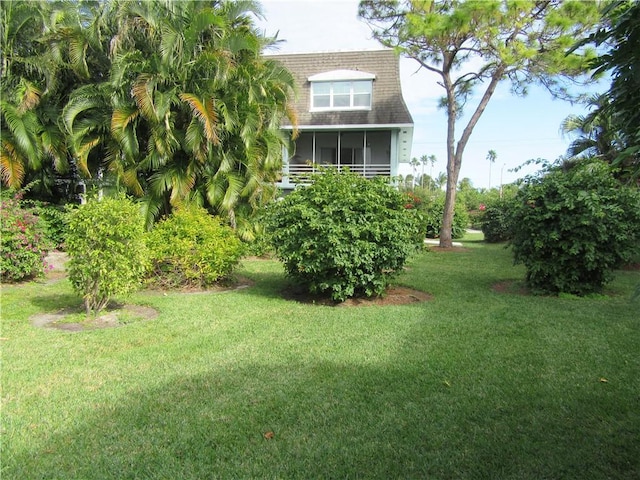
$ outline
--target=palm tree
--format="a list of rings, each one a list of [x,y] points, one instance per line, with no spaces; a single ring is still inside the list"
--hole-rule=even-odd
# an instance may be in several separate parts
[[[442,172],[440,172],[434,180],[435,185],[437,190],[441,190],[443,186],[445,186],[447,181],[447,177],[446,173]]]
[[[424,166],[428,163],[432,164],[431,165],[431,170],[429,175],[429,179],[432,180],[432,170],[437,160],[435,155],[431,154],[432,155],[423,155],[420,157],[420,161],[422,165],[422,176],[421,183],[423,188],[424,186]]]
[[[613,162],[623,147],[624,143],[619,131],[616,127],[608,106],[608,100],[606,95],[595,95],[588,98],[587,103],[591,110],[587,115],[571,115],[564,119],[561,125],[561,132],[565,135],[577,137],[570,145],[567,152],[568,156],[578,158],[590,156],[600,158],[610,163]]]
[[[413,175],[412,176],[412,187],[414,190],[416,181],[417,175],[417,168],[420,164],[420,161],[416,158],[415,157],[411,159],[410,164],[412,168]]]
[[[89,70],[103,75],[104,71],[94,67],[106,58],[95,53],[97,44],[93,35],[92,23],[95,13],[89,6],[65,2],[28,1],[17,0],[2,3],[2,78],[4,94],[2,101],[2,141],[0,151],[3,183],[12,188],[18,188],[24,184],[38,180],[36,187],[40,194],[52,193],[55,177],[66,173],[69,168],[69,157],[68,140],[61,121],[62,109],[71,91],[91,79]]]
[[[256,32],[249,14],[261,14],[253,2],[152,1],[110,3],[116,28],[111,40],[111,75],[101,86],[76,92],[66,111],[66,125],[74,139],[74,149],[85,172],[90,174],[87,162],[95,150],[100,151],[109,173],[133,193],[143,197],[148,222],[182,202],[197,202],[226,217],[233,226],[238,226],[238,213],[243,218],[275,194],[274,183],[281,170],[281,148],[287,140],[279,130],[279,122],[283,115],[291,115],[288,103],[293,91],[293,77],[275,62],[262,59],[261,52],[268,42]],[[100,118],[100,112],[109,112],[109,118]]]
[[[493,150],[489,150],[486,158],[489,162],[489,187],[488,185],[489,191],[491,188],[491,165],[496,162],[497,157],[497,153]]]
[[[19,0],[14,2],[0,2],[1,20],[1,39],[2,66],[1,77],[3,93],[0,103],[0,124],[1,128],[0,159],[2,181],[7,186],[16,189],[22,186],[26,172],[40,168],[44,155],[40,135],[42,128],[41,122],[34,110],[40,102],[43,92],[41,84],[44,80],[37,69],[31,68],[38,64],[32,60],[43,51],[37,41],[41,36],[45,27],[45,17],[44,10],[46,6],[43,2],[28,2]]]

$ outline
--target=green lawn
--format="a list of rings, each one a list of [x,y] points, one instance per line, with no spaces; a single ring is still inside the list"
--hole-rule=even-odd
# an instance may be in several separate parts
[[[466,239],[467,252],[427,252],[415,258],[398,282],[433,294],[432,302],[401,306],[344,308],[299,304],[279,298],[286,281],[277,261],[246,261],[240,273],[256,281],[251,288],[226,293],[178,294],[138,293],[130,301],[152,306],[160,312],[155,320],[133,322],[123,327],[74,333],[32,327],[27,319],[34,314],[79,304],[66,281],[2,287],[2,479],[165,479],[328,478],[575,479],[635,479],[640,478],[640,304],[628,301],[640,272],[620,272],[604,296],[583,299],[528,296],[491,290],[495,283],[522,279],[523,269],[512,266],[509,251],[500,246],[485,245],[474,238]]]

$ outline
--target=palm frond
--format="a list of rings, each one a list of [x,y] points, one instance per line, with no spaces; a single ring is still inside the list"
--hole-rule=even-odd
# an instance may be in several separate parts
[[[182,33],[171,25],[166,23],[165,23],[160,26],[161,37],[159,49],[163,62],[167,63],[171,61],[177,62],[175,66],[179,67],[182,62],[181,61],[184,55],[184,38]]]
[[[2,181],[11,188],[16,189],[20,188],[25,175],[24,160],[16,150],[13,144],[5,138],[3,138],[0,144],[0,164]]]
[[[138,177],[138,173],[135,168],[131,168],[126,170],[122,173],[122,178],[123,182],[135,195],[140,197],[144,195],[144,190],[141,185]]]
[[[218,120],[213,97],[207,97],[203,103],[196,95],[188,93],[182,93],[178,96],[181,100],[188,104],[196,118],[199,120],[202,125],[205,136],[208,141],[215,145],[220,145],[220,140],[216,131],[217,120]]]
[[[101,109],[105,106],[104,101],[97,89],[96,90],[92,85],[91,88],[81,88],[72,93],[70,100],[68,101],[63,110],[63,121],[66,128],[69,133],[74,133],[74,124],[78,116],[85,113],[93,109]]]
[[[37,139],[41,129],[37,116],[34,115],[32,111],[27,111],[21,114],[17,107],[7,102],[0,101],[0,111],[13,137],[13,142],[16,148],[20,150],[26,161],[36,167],[40,160],[41,154]]]
[[[153,100],[153,95],[154,83],[153,78],[150,74],[142,73],[136,79],[132,87],[131,92],[135,102],[144,117],[148,120],[153,121],[157,121],[157,114]]]
[[[22,78],[18,93],[20,100],[17,109],[18,113],[23,113],[36,107],[40,102],[42,91],[33,83]]]
[[[60,129],[54,126],[48,126],[43,128],[41,136],[42,146],[45,152],[53,161],[53,165],[55,170],[60,173],[66,172],[68,168],[67,149],[65,139]]]

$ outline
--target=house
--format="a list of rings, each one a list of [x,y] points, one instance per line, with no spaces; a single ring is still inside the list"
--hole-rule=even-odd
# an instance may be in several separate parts
[[[397,177],[399,163],[410,162],[413,131],[413,121],[402,96],[399,73],[399,60],[393,50],[378,50],[268,55],[277,60],[294,75],[297,85],[297,96],[294,108],[297,119],[298,135],[291,150],[283,149],[283,177],[279,186],[285,190],[293,188],[321,166],[332,165],[339,169],[347,168],[368,178],[376,176]],[[285,120],[281,128],[293,131],[293,126]]]

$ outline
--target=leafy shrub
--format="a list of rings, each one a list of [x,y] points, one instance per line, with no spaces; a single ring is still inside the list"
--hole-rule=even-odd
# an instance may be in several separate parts
[[[439,196],[429,202],[425,202],[421,210],[424,214],[426,230],[426,237],[431,238],[438,238],[440,234],[445,201],[444,196]],[[463,237],[469,224],[469,217],[464,204],[457,202],[454,208],[454,213],[452,229],[452,238],[457,239]]]
[[[148,235],[147,242],[150,251],[151,271],[150,282],[165,287],[204,286],[211,285],[230,274],[238,263],[243,252],[243,245],[230,227],[221,225],[220,220],[212,216],[203,208],[196,206],[184,206],[177,209],[166,219],[158,223]]]
[[[470,210],[468,211],[469,223],[469,228],[476,230],[482,230],[482,223],[484,219],[484,205],[482,205],[483,209],[482,210],[478,209]]]
[[[368,180],[351,173],[339,173],[330,168],[323,173],[313,176],[311,185],[294,191],[280,201],[272,205],[266,216],[266,223],[276,255],[283,261],[288,275],[311,292],[317,294],[329,294],[333,300],[338,302],[354,296],[371,296],[383,294],[392,276],[402,269],[408,257],[422,242],[423,236],[420,230],[420,216],[414,208],[407,208],[407,198],[381,180]]]
[[[511,217],[514,206],[514,199],[499,199],[486,207],[483,213],[481,224],[481,229],[484,235],[485,242],[493,243],[508,241],[511,237]]]
[[[45,258],[51,245],[46,239],[44,225],[31,209],[21,206],[19,195],[13,198],[1,199],[1,243],[0,274],[2,281],[19,281],[36,277],[43,275],[46,268]]]
[[[558,167],[549,168],[543,176],[528,179],[518,195],[518,205],[514,208],[512,242],[515,261],[526,266],[526,280],[533,291],[547,293],[568,293],[582,295],[600,291],[604,284],[611,279],[611,271],[629,259],[640,246],[640,194],[638,190],[623,186],[616,181],[607,165],[597,160],[580,164],[566,171]]]
[[[34,207],[37,215],[43,221],[45,234],[49,242],[57,249],[64,249],[68,227],[68,217],[67,212],[64,207],[54,205],[43,202],[37,202]]]
[[[131,292],[139,286],[146,270],[147,262],[147,252],[144,241],[143,219],[137,206],[125,198],[119,197],[90,201],[71,213],[69,220],[69,231],[67,237],[66,248],[70,258],[67,265],[68,275],[74,289],[78,294],[82,295],[87,313],[97,313],[105,307],[113,296]]]

